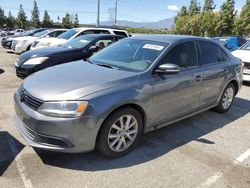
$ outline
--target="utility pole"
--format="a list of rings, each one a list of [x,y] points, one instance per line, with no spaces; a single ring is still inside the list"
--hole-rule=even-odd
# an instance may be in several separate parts
[[[115,22],[114,24],[116,27],[117,23],[117,6],[118,0],[116,0],[115,9]]]
[[[100,0],[97,0],[97,21],[96,26],[99,27],[100,25]]]

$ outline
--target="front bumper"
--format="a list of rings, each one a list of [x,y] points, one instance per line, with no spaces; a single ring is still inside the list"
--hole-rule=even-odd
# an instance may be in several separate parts
[[[7,49],[11,49],[12,42],[8,42],[4,41],[5,42],[1,41],[3,42],[1,43],[3,48]]]
[[[95,117],[69,118],[61,118],[51,117],[45,116],[30,108],[24,104],[18,101],[16,93],[14,97],[15,103],[15,108],[17,116],[16,116],[14,121],[17,128],[22,136],[26,141],[29,146],[42,149],[61,152],[73,153],[77,153],[90,151],[94,149],[97,136],[101,121]]]
[[[18,53],[19,54],[25,51],[26,51],[26,49],[24,45],[23,44],[15,43],[14,43],[11,48],[13,49],[11,50],[15,53]]]

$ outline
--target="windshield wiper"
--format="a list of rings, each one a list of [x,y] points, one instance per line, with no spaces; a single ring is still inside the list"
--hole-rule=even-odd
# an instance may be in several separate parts
[[[109,68],[114,69],[119,69],[116,67],[112,66],[108,64],[105,64],[100,63],[96,64],[96,65]]]
[[[95,64],[89,59],[85,59],[85,61],[91,64]]]

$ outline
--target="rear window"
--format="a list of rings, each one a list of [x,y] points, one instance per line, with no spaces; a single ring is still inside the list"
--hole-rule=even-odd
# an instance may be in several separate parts
[[[202,64],[210,64],[217,63],[225,61],[227,61],[228,56],[227,55],[220,47],[215,44],[208,42],[200,41],[199,43],[201,54],[202,60]]]
[[[120,31],[115,31],[113,32],[117,35],[126,36],[128,35],[124,32]]]

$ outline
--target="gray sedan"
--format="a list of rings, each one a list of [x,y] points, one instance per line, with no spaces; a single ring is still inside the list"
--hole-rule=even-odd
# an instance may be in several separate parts
[[[17,128],[30,146],[42,149],[64,152],[84,152],[91,151],[96,147],[100,152],[109,157],[119,157],[129,152],[137,142],[143,133],[165,126],[209,109],[213,109],[222,113],[229,109],[242,84],[242,63],[239,59],[234,57],[220,45],[207,39],[196,37],[168,35],[150,35],[124,39],[99,52],[86,61],[78,61],[46,69],[36,73],[25,80],[14,96],[17,116],[16,121]]]

